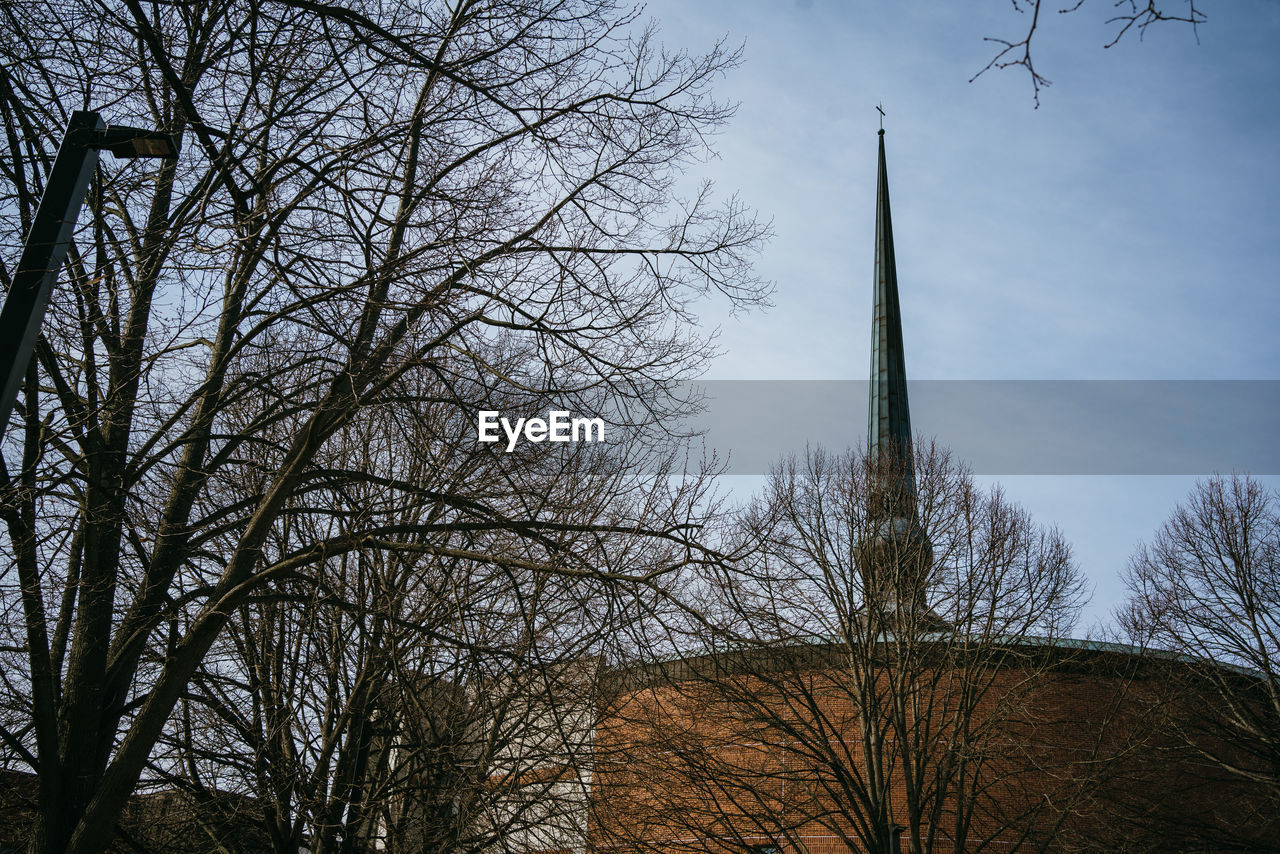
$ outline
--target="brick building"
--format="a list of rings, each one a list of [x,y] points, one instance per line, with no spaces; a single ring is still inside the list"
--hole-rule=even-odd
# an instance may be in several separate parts
[[[591,791],[591,850],[724,852],[979,851],[1280,851],[1280,821],[1264,789],[1225,772],[1171,735],[1178,722],[1204,718],[1208,712],[1189,696],[1171,700],[1165,688],[1185,665],[1115,644],[1025,644],[1001,662],[963,728],[954,726],[963,717],[933,708],[947,732],[967,728],[974,738],[967,746],[942,737],[923,750],[885,750],[890,825],[897,832],[877,843],[867,820],[868,800],[855,784],[870,785],[864,715],[850,686],[841,644],[810,642],[773,650],[698,656],[616,672],[605,677]],[[942,784],[915,786],[934,798],[913,849],[905,769],[936,777],[952,761],[952,776]],[[952,757],[968,748],[970,770],[956,774]]]
[[[578,774],[585,825],[564,837],[563,850],[826,854],[852,851],[1280,851],[1280,804],[1268,801],[1268,787],[1246,781],[1254,759],[1216,741],[1212,692],[1201,692],[1188,662],[1115,644],[1039,639],[1033,634],[975,636],[930,609],[934,548],[919,519],[883,133],[879,133],[875,281],[868,456],[878,468],[866,491],[868,525],[855,547],[861,614],[844,621],[845,635],[749,644],[601,673],[588,772]],[[1245,695],[1264,688],[1255,676],[1238,673],[1239,690]],[[1276,770],[1257,767],[1260,778]]]

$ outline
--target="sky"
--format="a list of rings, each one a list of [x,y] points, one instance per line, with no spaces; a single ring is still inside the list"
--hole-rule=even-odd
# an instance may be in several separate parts
[[[908,377],[917,380],[1280,380],[1280,51],[1280,1],[1262,0],[1201,1],[1207,20],[1194,32],[1184,24],[1160,24],[1104,49],[1115,33],[1110,0],[1088,0],[1071,15],[1046,6],[1034,47],[1035,68],[1053,84],[1041,90],[1038,109],[1024,69],[991,70],[970,82],[998,50],[986,37],[1021,38],[1028,21],[1008,3],[896,3],[823,0],[657,0],[646,5],[668,46],[698,50],[720,38],[743,47],[743,64],[727,76],[716,93],[741,105],[735,119],[715,142],[720,157],[697,170],[772,220],[775,236],[758,260],[758,272],[777,284],[772,310],[734,317],[713,303],[703,312],[707,325],[719,327],[722,354],[707,377],[714,380],[864,380],[870,360],[877,104],[882,102]],[[1157,475],[980,473],[1066,536],[1095,591],[1078,633],[1104,626],[1125,594],[1120,574],[1137,542],[1149,539],[1196,482],[1195,473]],[[913,429],[947,445],[947,418],[913,411]],[[1233,432],[1233,412],[1205,412],[1201,424]],[[1266,435],[1280,435],[1280,409],[1263,412]],[[760,478],[729,478],[737,494],[751,491]],[[1065,438],[1048,429],[1032,440],[1051,446]],[[811,426],[797,422],[794,437],[801,452]],[[865,424],[852,427],[849,445],[865,438]]]

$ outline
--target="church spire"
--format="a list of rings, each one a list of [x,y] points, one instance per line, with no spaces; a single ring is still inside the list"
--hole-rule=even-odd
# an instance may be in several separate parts
[[[877,612],[894,620],[896,630],[946,625],[926,606],[927,586],[932,560],[932,547],[917,515],[912,434],[908,402],[902,328],[890,210],[883,128],[879,132],[874,298],[869,405],[868,466],[869,487],[868,530],[857,549],[869,614]]]
[[[868,453],[878,464],[887,466],[892,473],[893,487],[872,498],[878,506],[873,507],[873,515],[895,517],[914,515],[915,490],[911,427],[907,390],[902,329],[890,209],[883,127],[879,132],[879,149],[876,217],[875,275],[869,405]]]

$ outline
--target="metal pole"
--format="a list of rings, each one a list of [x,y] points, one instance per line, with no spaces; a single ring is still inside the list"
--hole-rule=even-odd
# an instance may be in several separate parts
[[[0,312],[0,362],[6,374],[0,405],[0,430],[6,429],[18,390],[29,363],[52,289],[69,248],[77,217],[99,155],[93,144],[106,127],[98,113],[90,111],[75,111],[71,115],[23,249],[11,286]]]

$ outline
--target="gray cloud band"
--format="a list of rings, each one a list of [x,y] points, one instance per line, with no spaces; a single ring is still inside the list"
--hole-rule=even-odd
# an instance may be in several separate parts
[[[1280,462],[1280,381],[924,381],[909,382],[912,426],[917,435],[932,436],[980,474],[1171,475],[1226,473],[1279,474]],[[867,442],[867,381],[710,381],[696,384],[706,396],[706,410],[688,424],[704,434],[706,447],[728,462],[728,474],[764,474],[782,455],[803,454],[806,444],[842,449]]]

